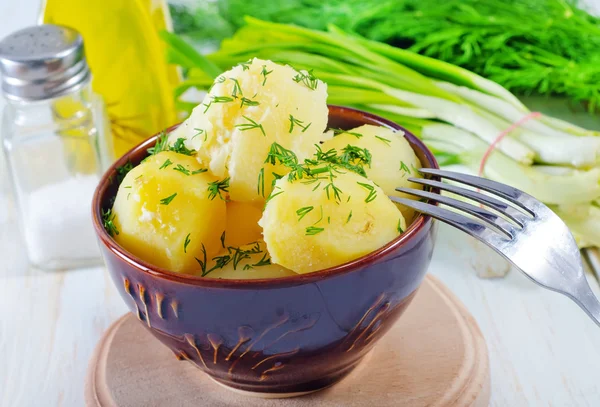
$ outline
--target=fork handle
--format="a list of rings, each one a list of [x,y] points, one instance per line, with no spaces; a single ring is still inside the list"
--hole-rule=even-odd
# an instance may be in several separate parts
[[[568,294],[567,295],[585,311],[594,321],[600,327],[600,302],[595,295],[591,289],[584,274],[584,276],[580,283],[577,287],[576,292]]]

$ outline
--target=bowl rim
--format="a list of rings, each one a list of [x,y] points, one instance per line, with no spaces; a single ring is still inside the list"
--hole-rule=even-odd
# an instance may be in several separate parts
[[[106,247],[115,255],[131,266],[152,277],[169,280],[196,286],[220,288],[270,288],[274,286],[292,286],[305,284],[344,274],[375,262],[409,242],[413,238],[424,228],[432,222],[432,218],[427,215],[419,214],[413,223],[398,237],[376,250],[351,261],[332,267],[313,272],[277,278],[249,279],[221,279],[173,272],[149,263],[129,252],[118,244],[106,231],[101,220],[102,214],[101,202],[111,182],[111,177],[118,167],[125,165],[129,161],[130,156],[141,150],[145,150],[154,145],[155,140],[163,131],[170,132],[180,125],[176,124],[150,137],[134,147],[113,163],[105,172],[101,178],[94,192],[92,203],[92,217],[95,230],[100,241]],[[391,121],[371,113],[352,108],[334,105],[328,105],[329,111],[336,110],[342,114],[358,115],[368,118],[372,123],[376,123],[395,130],[403,131],[404,135],[413,146],[417,146],[431,164],[430,168],[440,169],[432,152],[425,146],[423,142],[405,128]]]

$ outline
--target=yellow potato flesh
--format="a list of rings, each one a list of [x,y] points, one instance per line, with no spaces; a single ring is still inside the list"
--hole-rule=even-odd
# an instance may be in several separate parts
[[[262,228],[257,224],[262,215],[262,211],[261,207],[248,203],[231,201],[227,203],[227,213],[225,239],[225,245],[239,247],[262,239]]]
[[[222,267],[218,267],[210,271],[216,264],[215,260],[208,261],[206,277],[225,279],[256,279],[284,277],[297,275],[297,274],[279,265],[268,263],[269,256],[266,250],[265,242],[259,241],[252,244],[240,246],[239,249],[233,248],[229,250],[223,249],[219,256],[224,257],[229,256],[230,260]],[[247,253],[247,256],[242,253]]]
[[[215,255],[220,249],[221,245],[219,239],[225,229],[226,203],[218,197],[209,200],[208,193],[208,185],[216,179],[207,172],[195,174],[190,174],[202,168],[195,158],[172,152],[161,152],[134,168],[126,175],[119,188],[113,207],[115,215],[114,223],[120,233],[114,237],[116,241],[130,252],[150,263],[174,272],[191,273],[197,272],[199,267],[195,258],[203,255],[203,245],[209,257]],[[189,171],[190,176],[176,170],[178,165]]]
[[[395,196],[412,199],[419,199],[414,196],[396,191],[395,188],[402,187],[417,189],[422,189],[421,185],[407,181],[410,177],[421,178],[420,174],[415,170],[421,168],[421,164],[410,145],[401,132],[394,132],[393,130],[382,127],[370,125],[364,125],[338,135],[327,141],[322,146],[323,151],[334,148],[340,155],[345,147],[349,145],[368,149],[372,156],[371,166],[364,166],[367,177],[381,187],[388,196]],[[415,216],[415,211],[402,205],[398,205],[409,225]]]
[[[287,170],[279,165],[273,166],[264,164],[270,147],[274,141],[295,152],[301,162],[314,153],[314,145],[324,139],[323,133],[327,125],[328,113],[326,102],[328,86],[320,81],[300,80],[299,75],[305,75],[288,66],[279,65],[269,61],[255,59],[245,64],[237,66],[219,76],[201,105],[195,108],[189,119],[170,135],[169,139],[172,144],[179,138],[186,138],[186,147],[198,150],[198,160],[219,178],[230,177],[230,195],[232,200],[244,202],[263,202],[271,191],[272,173],[284,174]],[[264,167],[264,183],[259,181],[259,174]],[[324,138],[330,137],[329,132]]]
[[[329,198],[325,189],[328,180],[318,181],[322,183],[314,190],[316,183],[306,183],[307,179],[291,182],[285,177],[277,181],[272,197],[268,202],[259,224],[263,227],[263,235],[273,262],[298,273],[307,273],[339,265],[358,258],[380,248],[398,236],[399,230],[405,228],[404,218],[399,210],[389,199],[381,189],[368,180],[353,172],[338,173],[334,181],[335,186],[341,190],[339,201],[334,198],[330,188]],[[370,193],[368,188],[372,188],[375,195],[366,202]]]

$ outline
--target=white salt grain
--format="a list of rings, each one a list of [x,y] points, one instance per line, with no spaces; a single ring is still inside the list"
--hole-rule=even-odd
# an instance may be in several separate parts
[[[142,222],[152,221],[154,218],[154,213],[149,211],[146,209],[146,205],[144,204],[142,207],[142,213],[139,218],[139,221]]]
[[[88,259],[99,258],[100,254],[91,218],[91,203],[93,194],[99,179],[94,175],[78,175],[63,182],[47,185],[30,193],[26,208],[24,230],[29,256],[32,262],[41,266],[48,262],[66,259],[71,262],[76,262]]]

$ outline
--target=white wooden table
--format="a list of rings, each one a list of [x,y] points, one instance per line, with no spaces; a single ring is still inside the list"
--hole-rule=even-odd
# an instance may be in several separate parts
[[[600,331],[577,306],[564,297],[537,287],[516,271],[511,271],[505,279],[483,280],[475,274],[507,266],[493,251],[456,231],[442,225],[430,271],[448,285],[474,315],[486,338],[491,360],[492,406],[600,406]],[[103,331],[126,310],[106,271],[100,268],[50,273],[32,269],[27,264],[15,224],[14,206],[6,180],[4,163],[0,161],[0,407],[27,406],[82,406],[84,378],[88,360]],[[0,37],[35,21],[39,0],[0,0]],[[594,290],[600,295],[598,284],[590,278]]]

